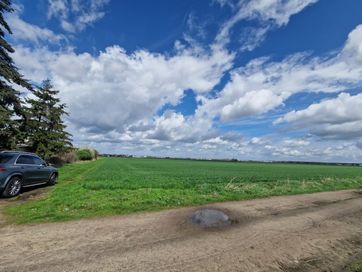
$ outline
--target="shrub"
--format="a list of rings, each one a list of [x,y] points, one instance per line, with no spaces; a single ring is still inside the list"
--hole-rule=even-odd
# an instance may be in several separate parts
[[[65,162],[64,162],[60,156],[53,156],[51,157],[46,161],[53,166],[58,167],[59,167],[63,166]]]
[[[64,163],[72,163],[78,160],[78,158],[75,150],[72,150],[72,151],[62,154],[60,157]]]
[[[98,151],[93,148],[87,148],[87,150],[89,150],[91,152],[92,156],[93,159],[97,159],[98,155]]]
[[[93,159],[92,152],[88,149],[79,149],[76,154],[79,160],[91,160]]]

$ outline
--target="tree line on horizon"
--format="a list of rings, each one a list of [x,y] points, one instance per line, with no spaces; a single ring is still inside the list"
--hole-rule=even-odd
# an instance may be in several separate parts
[[[11,26],[6,22],[4,14],[14,11],[11,0],[0,0],[0,150],[6,150],[19,149],[36,153],[47,159],[53,156],[65,153],[72,148],[71,138],[71,134],[65,131],[66,126],[61,118],[67,114],[65,104],[61,103],[57,96],[59,91],[54,89],[49,79],[43,81],[39,87],[31,83],[20,73],[13,60],[11,54],[15,51],[9,42],[6,41],[6,35],[12,35]],[[18,90],[26,90],[23,92]]]

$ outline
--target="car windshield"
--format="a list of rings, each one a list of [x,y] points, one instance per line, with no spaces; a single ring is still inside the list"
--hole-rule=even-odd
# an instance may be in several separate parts
[[[0,154],[0,164],[8,163],[14,156],[14,154]]]

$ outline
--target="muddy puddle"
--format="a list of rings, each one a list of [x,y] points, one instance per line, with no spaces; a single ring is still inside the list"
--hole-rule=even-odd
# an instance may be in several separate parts
[[[192,224],[206,228],[220,228],[228,226],[232,224],[232,221],[230,217],[224,212],[220,210],[209,208],[203,208],[198,210],[197,210],[192,214],[191,218],[191,222]]]

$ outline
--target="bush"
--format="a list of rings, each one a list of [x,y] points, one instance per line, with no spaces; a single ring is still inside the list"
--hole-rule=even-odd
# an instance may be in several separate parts
[[[93,148],[86,148],[91,152],[92,156],[93,159],[97,159],[98,155],[98,151]]]
[[[93,159],[92,152],[88,149],[79,149],[76,154],[79,160],[91,160]]]
[[[60,156],[61,160],[65,163],[73,163],[78,160],[78,158],[75,150],[72,150],[72,151],[65,153]]]
[[[73,163],[79,160],[83,161],[86,160],[90,160],[97,159],[98,153],[95,149],[91,148],[82,148],[78,149],[72,149],[65,153],[59,154],[60,155],[51,156],[48,160],[47,158],[47,162],[57,167],[60,167],[65,164],[72,163]]]
[[[60,156],[54,156],[50,157],[47,161],[50,165],[57,167],[59,167],[63,166],[65,162],[63,160]]]

